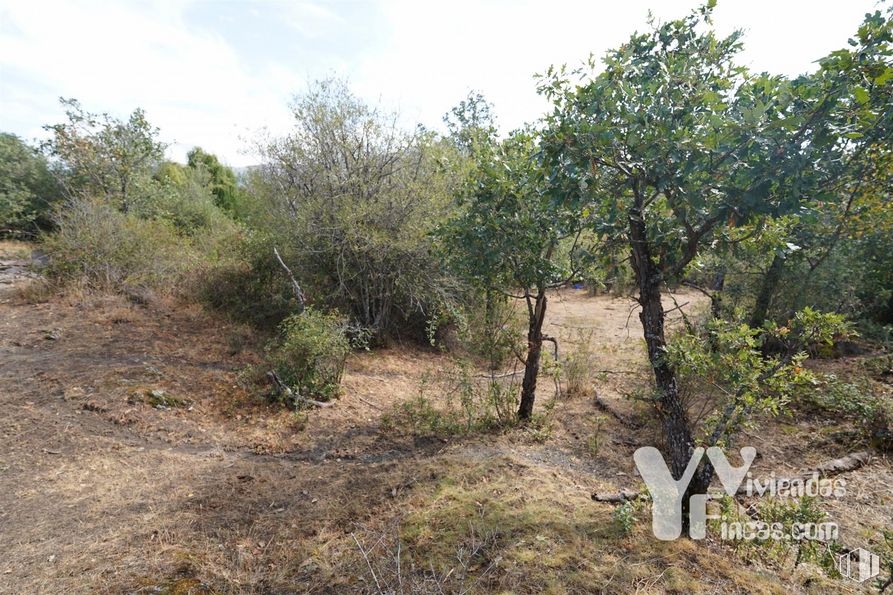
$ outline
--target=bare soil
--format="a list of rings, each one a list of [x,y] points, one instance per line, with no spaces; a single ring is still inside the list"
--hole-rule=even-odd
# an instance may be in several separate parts
[[[0,593],[161,592],[376,592],[351,536],[409,514],[435,514],[443,484],[481,467],[503,492],[548,493],[572,516],[583,513],[592,525],[609,524],[613,507],[589,501],[590,492],[639,486],[631,456],[636,447],[657,442],[657,433],[643,415],[643,405],[631,397],[648,391],[648,376],[635,308],[630,300],[569,290],[553,294],[547,324],[566,351],[590,328],[598,376],[592,394],[557,401],[546,437],[519,430],[461,438],[420,437],[382,425],[382,416],[418,394],[423,377],[448,365],[447,355],[408,345],[354,355],[349,362],[342,396],[333,407],[296,414],[265,398],[264,387],[252,382],[261,346],[251,330],[163,297],[139,305],[120,296],[72,295],[41,300],[23,288],[36,281],[19,269],[27,260],[27,246],[3,242],[0,253],[0,553]],[[769,584],[752,590],[808,592],[810,583],[763,568],[739,570],[724,561],[735,554],[718,544],[685,544],[633,554],[627,541],[605,545],[604,560],[579,561],[605,573],[603,584],[591,584],[591,592],[702,590],[706,592],[750,592],[749,583]],[[744,438],[762,453],[754,472],[781,475],[845,453],[853,446],[833,438],[839,420],[778,418]],[[893,472],[889,461],[880,456],[848,477],[854,498],[834,505],[848,543],[873,545],[893,514]],[[703,577],[702,587],[678,587],[660,570],[686,563],[692,575]],[[680,324],[682,310],[695,317],[704,305],[699,293],[682,292],[672,324]],[[603,444],[594,455],[588,441],[599,417]],[[532,592],[542,590],[521,577],[510,590]],[[507,583],[479,582],[472,590],[505,590]],[[554,592],[585,591],[558,580]],[[713,568],[697,569],[698,555],[714,561]],[[646,564],[647,576],[635,575],[635,566]],[[538,405],[550,398],[546,381]],[[841,592],[857,588],[840,583]],[[648,534],[647,518],[639,533]]]

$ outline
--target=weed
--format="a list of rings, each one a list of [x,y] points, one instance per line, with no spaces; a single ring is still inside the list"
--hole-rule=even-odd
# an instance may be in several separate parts
[[[628,536],[631,532],[637,519],[636,515],[636,506],[634,502],[628,500],[616,507],[612,513],[612,521],[621,536]]]
[[[604,424],[607,420],[607,416],[597,416],[592,419],[593,423],[593,432],[587,440],[587,449],[589,453],[594,459],[598,454],[601,443],[601,436]]]
[[[338,396],[346,359],[351,350],[351,344],[347,337],[345,321],[337,314],[324,314],[308,308],[301,314],[289,317],[280,325],[280,335],[268,345],[267,352],[268,360],[284,383],[304,397],[327,401]]]

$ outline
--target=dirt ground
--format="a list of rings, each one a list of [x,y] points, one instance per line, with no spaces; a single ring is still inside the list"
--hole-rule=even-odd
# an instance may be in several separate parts
[[[557,292],[551,298],[547,332],[561,339],[562,350],[572,350],[576,341],[591,340],[597,376],[594,395],[557,400],[545,438],[522,430],[466,437],[422,437],[382,424],[382,417],[418,394],[422,378],[449,365],[445,354],[408,345],[352,355],[344,380],[344,393],[335,406],[298,415],[268,401],[250,377],[260,364],[258,339],[248,329],[160,297],[140,304],[119,296],[42,296],[28,289],[27,245],[0,244],[0,553],[0,593],[384,592],[382,562],[367,559],[377,544],[367,545],[391,523],[399,523],[422,553],[448,543],[446,520],[465,511],[463,502],[483,521],[503,518],[520,525],[515,534],[500,537],[501,554],[465,572],[480,575],[467,590],[531,592],[767,592],[852,591],[859,587],[838,581],[831,586],[759,564],[734,562],[735,553],[717,543],[652,544],[645,515],[631,538],[620,539],[598,533],[611,521],[614,506],[590,501],[590,493],[638,487],[631,452],[658,439],[649,423],[627,424],[643,407],[629,396],[646,389],[648,379],[636,313],[629,298],[589,297],[582,289]],[[833,438],[836,420],[777,418],[744,437],[761,451],[754,470],[782,475],[846,453],[852,447]],[[876,545],[880,530],[893,517],[893,469],[879,454],[867,466],[847,476],[854,497],[833,510],[848,544]],[[704,304],[699,293],[679,293],[672,325],[681,323],[680,310],[696,317]],[[513,511],[543,505],[561,513],[553,518],[512,516]],[[567,556],[570,543],[578,550],[595,547],[593,558]],[[594,455],[589,440],[597,423],[602,444]],[[525,576],[524,560],[543,573]],[[546,382],[538,407],[550,398]]]

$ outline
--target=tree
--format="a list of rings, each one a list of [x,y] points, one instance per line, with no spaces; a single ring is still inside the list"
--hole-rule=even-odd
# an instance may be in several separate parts
[[[60,101],[65,108],[68,122],[44,127],[54,136],[43,145],[48,154],[60,162],[64,187],[68,193],[94,195],[111,202],[126,213],[134,207],[134,201],[151,181],[154,170],[163,157],[165,145],[157,140],[159,131],[147,121],[143,110],[137,108],[125,122],[106,114],[95,114],[85,111],[77,100],[61,98]]]
[[[329,80],[317,83],[293,105],[295,127],[286,136],[264,142],[260,148],[266,159],[252,182],[263,206],[252,215],[253,225],[270,231],[271,241],[280,243],[278,249],[306,292],[308,302],[339,308],[356,323],[370,329],[378,340],[402,334],[424,339],[427,322],[438,313],[438,309],[453,299],[454,284],[444,272],[433,250],[431,231],[448,210],[453,181],[450,165],[456,150],[422,129],[409,133],[398,128],[394,114],[386,114],[358,99],[341,81]],[[272,248],[264,256],[273,259]]]
[[[450,137],[460,150],[466,154],[473,154],[477,147],[491,143],[496,138],[497,130],[493,106],[480,92],[470,91],[466,98],[462,100],[442,118],[447,127]]]
[[[536,135],[528,130],[517,131],[500,143],[477,147],[475,154],[476,165],[459,197],[459,215],[447,223],[441,230],[452,269],[482,291],[488,300],[496,293],[525,300],[528,317],[527,349],[518,417],[524,421],[532,416],[544,339],[543,326],[547,308],[547,290],[566,281],[573,276],[568,259],[560,259],[561,241],[567,238],[579,239],[582,221],[569,206],[553,200],[538,160]],[[575,246],[569,252],[575,254]]]
[[[543,145],[554,175],[568,178],[570,193],[563,199],[594,211],[597,231],[608,239],[622,238],[627,244],[636,279],[641,322],[657,389],[654,409],[661,423],[674,477],[681,478],[695,445],[695,436],[680,397],[676,369],[668,356],[660,289],[679,280],[702,248],[727,238],[731,229],[761,217],[790,213],[821,187],[822,176],[814,175],[813,160],[830,149],[845,152],[858,150],[848,142],[857,140],[856,130],[836,128],[830,121],[834,113],[810,85],[796,85],[781,77],[750,75],[733,61],[740,48],[740,31],[719,39],[709,27],[712,2],[687,17],[656,26],[646,33],[633,35],[629,41],[606,56],[602,73],[591,77],[578,70],[583,80],[573,84],[564,69],[550,69],[539,88],[556,103]],[[711,446],[724,437],[742,408],[738,394],[716,423],[718,430],[710,433]],[[712,467],[705,463],[690,486],[689,494],[702,493],[712,478]]]
[[[857,206],[873,193],[882,198],[888,185],[882,185],[880,194],[872,186],[874,180],[887,179],[891,152],[889,140],[893,134],[893,32],[889,10],[886,18],[881,12],[869,13],[850,43],[851,48],[834,51],[820,61],[820,68],[816,73],[802,76],[791,82],[792,94],[808,107],[809,116],[791,137],[794,142],[806,143],[805,149],[801,148],[802,159],[810,163],[799,183],[810,191],[808,204],[793,227],[786,243],[795,249],[777,249],[763,278],[750,319],[751,326],[760,327],[767,317],[772,299],[784,277],[784,270],[791,255],[795,261],[806,262],[809,276],[828,259],[857,213]]]
[[[233,212],[236,208],[239,201],[239,189],[236,176],[232,169],[225,165],[221,164],[216,156],[206,152],[199,147],[194,147],[187,155],[188,166],[194,169],[205,169],[209,175],[209,189],[214,197],[215,204],[226,211]]]
[[[15,135],[7,133],[0,133],[0,234],[10,234],[33,233],[39,227],[49,225],[49,207],[59,196],[59,190],[43,156]]]

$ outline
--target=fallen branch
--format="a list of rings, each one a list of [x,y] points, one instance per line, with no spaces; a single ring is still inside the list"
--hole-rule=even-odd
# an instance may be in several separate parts
[[[604,400],[600,398],[596,395],[594,398],[594,403],[597,408],[609,414],[624,425],[634,428],[641,427],[641,424],[635,421],[613,408]]]
[[[811,471],[805,474],[808,476],[815,472],[822,476],[827,476],[852,471],[861,467],[869,462],[871,455],[871,451],[860,451],[838,459],[831,460],[821,464]]]
[[[476,376],[477,378],[488,379],[496,379],[508,377],[520,374],[524,372],[524,370],[516,370],[512,371],[498,374],[480,374]]]
[[[382,410],[381,406],[377,404],[367,400],[357,395],[355,395],[357,399],[366,404],[372,407],[377,409]]]
[[[294,403],[296,408],[299,404],[304,403],[321,408],[332,407],[334,403],[317,401],[303,396],[294,391],[281,380],[275,371],[268,371],[267,376],[279,394],[285,395],[288,400]]]
[[[868,463],[871,457],[871,451],[860,451],[841,458],[827,461],[792,478],[775,478],[776,483],[787,483],[789,486],[794,479],[807,479],[816,474],[820,476],[828,476],[856,470]],[[627,490],[623,490],[613,493],[591,493],[592,501],[611,503],[620,503],[642,497],[642,492]],[[737,495],[747,495],[746,482],[738,488]],[[725,492],[708,492],[708,498],[721,498]]]
[[[681,305],[675,302],[674,298],[675,307],[672,308],[663,312],[664,315],[666,315],[682,308],[688,305],[689,303],[690,302],[685,302]]]
[[[634,500],[640,497],[642,493],[635,491],[621,490],[620,492],[603,494],[595,493],[591,495],[592,500],[600,502],[617,503],[621,503],[627,501]]]

